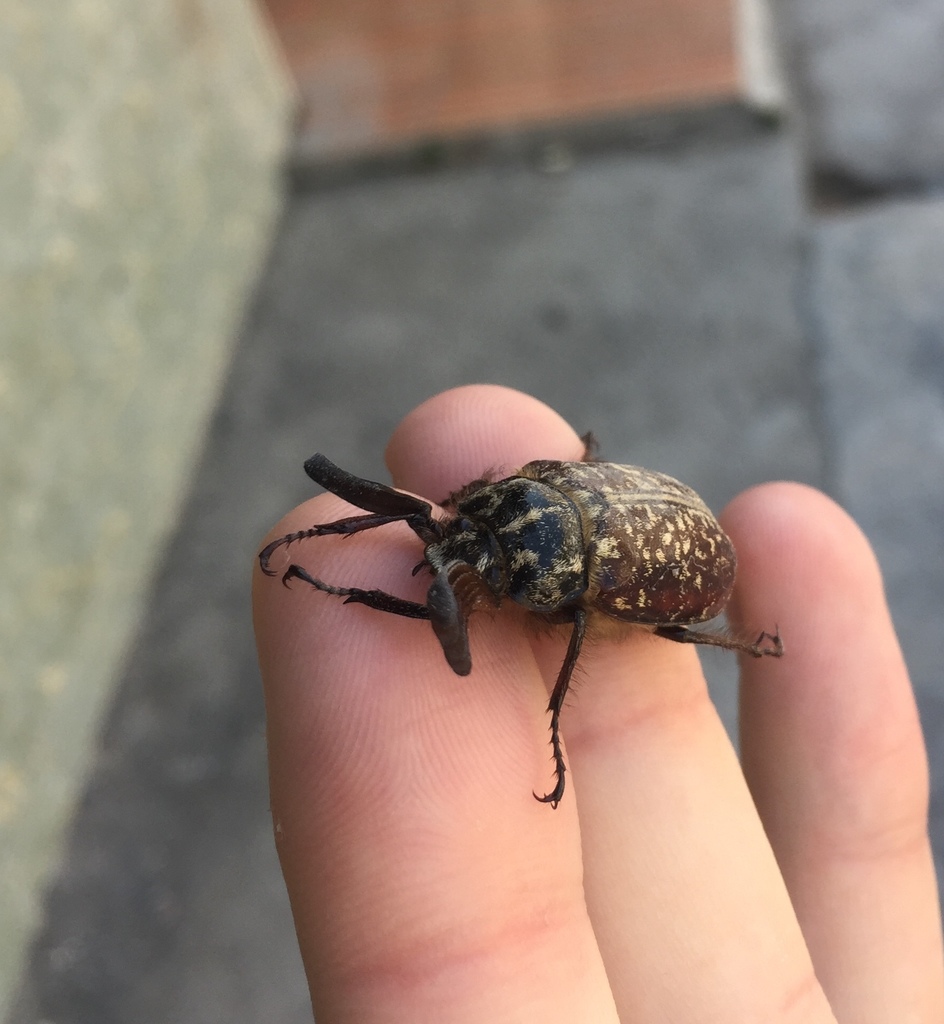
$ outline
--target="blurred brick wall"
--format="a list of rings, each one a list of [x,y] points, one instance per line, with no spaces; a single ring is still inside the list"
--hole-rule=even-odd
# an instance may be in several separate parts
[[[376,148],[412,139],[498,126],[734,97],[739,93],[734,47],[733,0],[471,0],[449,3],[438,0],[263,0],[280,40],[301,96],[301,129],[308,151],[325,154]]]

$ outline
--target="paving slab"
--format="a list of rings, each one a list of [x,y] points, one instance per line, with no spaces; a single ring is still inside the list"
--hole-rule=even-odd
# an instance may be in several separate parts
[[[941,41],[944,36],[944,7],[936,0],[788,0],[775,4],[779,34],[779,47],[793,100],[791,104],[804,136],[806,154],[813,175],[826,192],[848,195],[939,187],[944,180],[944,63],[941,59]]]

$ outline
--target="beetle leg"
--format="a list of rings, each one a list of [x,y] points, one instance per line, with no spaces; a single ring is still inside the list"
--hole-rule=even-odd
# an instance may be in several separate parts
[[[597,462],[601,461],[598,456],[599,448],[599,443],[593,432],[589,431],[579,438],[584,445],[584,453],[579,461],[584,462]]]
[[[577,661],[586,630],[586,612],[578,608],[574,613],[573,621],[574,626],[567,652],[546,710],[551,714],[551,741],[556,779],[556,785],[550,793],[540,796],[533,794],[539,802],[550,803],[553,808],[557,807],[564,792],[566,767],[561,749],[559,727],[559,719],[575,665]]]
[[[309,584],[318,590],[332,595],[346,598],[345,603],[360,603],[377,610],[416,619],[429,620],[429,612],[425,605],[403,599],[381,590],[365,590],[357,588],[346,588],[332,586],[312,576],[302,567],[292,563],[282,576],[282,583],[287,586],[290,579],[298,578]]]
[[[396,522],[405,521],[412,527],[411,516],[384,514],[348,517],[331,523],[316,525],[309,529],[288,534],[270,543],[259,554],[260,565],[265,575],[274,576],[278,573],[269,568],[269,562],[273,553],[281,546],[316,537],[331,535],[348,535]]]
[[[785,651],[779,631],[772,634],[765,631],[761,632],[756,641],[750,643],[722,634],[695,631],[686,626],[657,626],[653,632],[657,635],[676,642],[715,646],[748,654],[757,658],[764,656],[781,657]]]

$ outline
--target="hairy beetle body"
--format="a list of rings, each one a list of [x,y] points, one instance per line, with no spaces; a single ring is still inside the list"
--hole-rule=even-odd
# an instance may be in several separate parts
[[[486,578],[497,569],[499,578],[494,589],[497,596],[507,595],[530,610],[539,613],[549,613],[578,598],[587,589],[586,546],[580,510],[573,498],[560,488],[537,477],[527,477],[523,469],[520,475],[486,485],[455,502],[456,516],[479,525],[489,538],[488,546],[482,545],[483,559],[475,567]],[[452,546],[450,538],[426,550],[426,558],[434,567]]]
[[[462,676],[472,671],[466,624],[470,613],[483,606],[498,606],[506,596],[546,621],[572,624],[571,641],[549,704],[556,784],[552,792],[538,799],[556,806],[563,794],[565,766],[558,737],[560,712],[588,625],[593,620],[644,627],[675,642],[710,644],[758,656],[781,656],[783,649],[779,634],[763,633],[751,644],[725,634],[699,632],[689,628],[716,616],[729,600],[735,580],[736,558],[733,545],[698,494],[672,477],[638,467],[587,460],[580,462],[532,461],[507,479],[475,481],[446,499],[442,518],[433,518],[431,504],[345,472],[319,454],[306,461],[305,470],[318,484],[369,512],[281,537],[259,552],[261,568],[271,576],[270,559],[275,549],[309,537],[355,533],[403,520],[425,544],[422,564],[433,575],[425,606],[384,592],[331,586],[293,562],[282,575],[284,584],[297,577],[319,590],[383,611],[429,620],[451,668]]]
[[[733,546],[699,495],[670,476],[637,467],[603,463],[557,463],[541,461],[528,464],[519,472],[550,484],[569,496],[582,515],[588,585],[581,602],[588,611],[598,611],[624,621],[645,625],[696,624],[716,616],[727,602],[735,579],[736,558]]]

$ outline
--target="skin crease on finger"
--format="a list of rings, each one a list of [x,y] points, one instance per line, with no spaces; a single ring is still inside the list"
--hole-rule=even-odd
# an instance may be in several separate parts
[[[580,893],[580,848],[561,836],[575,832],[578,801],[595,929],[608,935],[622,908],[631,922],[625,940],[641,971],[637,987],[656,1000],[660,981],[682,988],[687,956],[702,954],[678,940],[696,936],[704,923],[686,916],[694,905],[677,886],[672,839],[696,855],[719,829],[704,798],[706,776],[719,781],[722,806],[744,782],[707,700],[693,651],[643,635],[616,646],[591,650],[579,667],[577,693],[566,709],[564,728],[571,768],[565,802],[557,812],[516,800],[518,786],[534,787],[547,771],[546,726],[541,694],[560,663],[560,639],[535,643],[545,681],[528,666],[528,644],[521,642],[520,615],[479,616],[471,623],[475,678],[457,683],[426,633],[428,626],[349,607],[325,595],[307,595],[321,607],[319,637],[311,637],[312,603],[281,587],[260,628],[260,654],[268,676],[282,674],[278,687],[268,686],[273,799],[280,849],[312,987],[323,992],[322,1009],[347,998],[337,976],[352,965],[337,960],[338,940],[348,951],[367,944],[396,975],[411,954],[422,984],[423,935],[448,936],[451,922],[488,918],[530,893],[532,913],[574,922],[572,902]],[[404,418],[386,455],[396,485],[436,499],[483,473],[482,452],[501,453],[492,465],[503,474],[534,458],[579,459],[584,446],[560,416],[535,400],[503,388],[470,387],[435,397]],[[361,571],[375,585],[421,600],[422,580],[410,581],[417,541],[406,529],[387,527],[334,547],[343,560],[326,555],[333,582],[349,583],[346,572]],[[487,750],[495,785],[477,778],[460,800],[454,788],[468,783],[468,763],[461,760],[446,800],[429,789],[403,794],[390,821],[382,801],[374,804],[369,836],[353,841],[364,806],[356,795],[404,778],[457,770],[447,731],[456,694],[465,694],[457,726],[465,749]],[[565,992],[585,984],[582,1007],[600,979],[591,936],[577,919],[577,941],[524,967],[524,977],[540,970],[546,1005],[539,1014],[506,1019],[611,1019],[612,1005],[593,1016],[566,1016]],[[358,645],[353,658],[321,660],[320,678],[350,674],[351,660],[373,660],[381,674],[402,660],[414,676],[393,684],[362,675],[344,685],[364,688],[364,710],[337,712],[338,688],[332,685],[300,703],[298,691],[311,687],[311,652],[329,649],[347,635]],[[733,859],[741,889],[747,879],[739,866],[754,844],[767,844],[756,822],[730,847],[695,857],[687,871],[724,870],[725,856]],[[722,940],[706,943],[713,955],[744,945],[747,931],[732,929],[721,886],[704,907]],[[722,1003],[713,1015],[668,1014],[671,1020],[832,1020],[809,990],[793,1008],[811,1000],[800,1015],[726,1016]],[[444,1005],[456,1009],[455,994],[476,981],[461,971],[462,957],[442,970]],[[352,772],[343,799],[325,792],[324,773],[335,762]],[[804,948],[800,942],[783,996],[802,989]],[[633,980],[618,963],[620,941],[603,949],[611,979]],[[350,766],[350,745],[382,753],[389,761]],[[336,502],[331,513],[305,511],[286,530],[342,514]],[[518,921],[503,937],[520,935],[519,960],[535,939]],[[442,845],[443,815],[452,815],[458,845]],[[625,695],[628,662],[648,684]],[[633,1013],[633,996],[619,996],[622,1020],[649,1019]],[[757,893],[769,889],[768,872],[779,878],[768,851]],[[436,804],[435,816],[412,817],[418,801]],[[623,733],[618,726],[635,702],[636,725]],[[671,749],[678,769],[667,777],[660,766]],[[792,914],[784,895],[766,931],[775,929],[776,914]],[[485,846],[472,841],[484,820],[490,823]],[[439,869],[428,860],[430,842],[440,842]],[[497,936],[486,929],[474,937],[481,950]],[[360,1013],[323,1019],[372,1020],[361,1003]],[[486,969],[477,987],[500,984]],[[666,971],[675,950],[681,975]],[[497,662],[491,651],[500,647],[513,652]],[[416,732],[416,724],[429,720],[434,733]],[[397,732],[405,745],[390,746],[388,732]],[[628,778],[635,784],[613,790],[613,780]],[[498,1005],[489,1007],[487,1019],[502,1019]],[[522,984],[522,971],[500,985]],[[640,700],[655,702],[640,718]],[[525,831],[517,808],[528,806]],[[640,885],[669,902],[652,901]],[[656,836],[647,851],[639,836]],[[594,730],[607,742],[590,744]],[[748,975],[757,960],[742,962]],[[697,1010],[697,990],[687,1000]],[[515,678],[513,692],[501,680]]]

